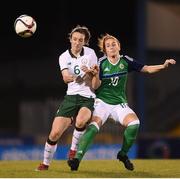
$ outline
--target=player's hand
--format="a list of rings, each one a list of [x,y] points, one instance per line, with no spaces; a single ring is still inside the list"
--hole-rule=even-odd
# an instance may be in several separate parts
[[[83,65],[82,67],[81,65],[81,70],[86,73],[90,72],[90,70],[87,66]]]
[[[172,65],[176,64],[176,61],[173,59],[166,59],[163,65],[164,65],[164,68],[166,68],[170,65]]]
[[[98,65],[94,65],[89,69],[91,69],[91,73],[95,76],[95,75],[99,74],[99,66]]]

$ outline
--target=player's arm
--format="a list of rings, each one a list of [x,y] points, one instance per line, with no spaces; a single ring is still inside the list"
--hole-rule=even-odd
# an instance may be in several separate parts
[[[169,65],[173,65],[177,63],[176,62],[174,59],[166,59],[164,63],[165,64],[157,65],[147,65],[143,66],[143,69],[142,67],[141,72],[146,73],[151,73],[149,74],[154,73],[155,73],[160,71],[169,67]]]
[[[93,66],[89,68],[86,66],[82,66],[81,68],[85,73],[86,74],[82,77],[85,78],[86,76],[87,75],[91,76],[92,82],[92,86],[90,86],[94,89],[97,89],[100,85],[101,84],[101,80],[99,78],[99,68],[97,64],[93,65]]]
[[[61,54],[59,58],[59,63],[60,69],[63,79],[63,80],[66,84],[70,82],[73,82],[75,78],[72,74],[69,73],[68,64],[69,62],[67,58],[63,52],[62,56]]]
[[[99,78],[99,66],[98,65],[94,65],[91,69],[91,72],[93,76],[92,81],[92,88],[96,90],[98,87],[99,89],[99,87],[101,84],[101,80]]]
[[[65,83],[73,82],[75,79],[75,77],[73,75],[69,74],[69,73],[68,69],[64,69],[61,71],[63,79]]]

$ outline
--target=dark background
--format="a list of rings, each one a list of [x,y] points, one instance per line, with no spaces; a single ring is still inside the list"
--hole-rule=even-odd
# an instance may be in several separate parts
[[[135,47],[136,40],[135,29],[136,31],[135,22],[136,16],[135,9],[136,1],[122,1],[118,7],[114,0],[113,2],[106,4],[105,2],[97,4],[95,1],[81,1],[60,0],[62,1],[44,2],[25,2],[23,3],[19,1],[11,5],[8,2],[1,6],[1,31],[0,35],[1,51],[0,63],[1,69],[1,98],[0,102],[1,116],[1,133],[7,133],[11,132],[15,133],[19,133],[19,105],[22,100],[44,99],[50,96],[57,97],[65,95],[65,86],[61,78],[59,70],[58,61],[59,55],[69,47],[68,33],[78,24],[87,26],[91,32],[92,36],[90,42],[90,46],[96,50],[98,56],[100,56],[97,46],[97,39],[101,34],[108,33],[117,36],[122,43],[123,50],[130,51]],[[14,22],[16,18],[23,14],[27,14],[32,16],[37,22],[37,29],[35,34],[30,38],[25,39],[18,36],[14,30]]]
[[[68,46],[68,34],[71,30],[74,27],[78,24],[82,25],[86,25],[90,30],[92,34],[91,45],[93,48],[97,49],[96,42],[99,35],[107,32],[111,34],[116,35],[121,41],[124,47],[130,46],[134,46],[136,39],[135,33],[136,25],[135,27],[136,11],[136,1],[122,1],[119,6],[113,0],[111,4],[101,3],[98,4],[94,1],[86,2],[82,0],[74,1],[66,0],[68,1],[63,0],[63,1],[44,2],[28,3],[16,2],[15,5],[10,5],[8,4],[1,6],[1,9],[7,9],[9,14],[5,15],[5,10],[1,12],[1,39],[3,56],[9,60],[13,60],[11,58],[7,58],[7,54],[11,51],[11,55],[13,55],[15,59],[24,57],[27,58],[27,53],[29,58],[33,59],[34,56],[43,59],[43,57],[52,56],[56,57],[60,53],[64,51]],[[35,35],[30,39],[22,39],[17,36],[14,32],[13,24],[16,18],[23,14],[28,14],[35,18],[38,27]]]
[[[66,86],[63,81],[60,74],[58,61],[59,55],[69,47],[68,33],[77,25],[84,25],[88,27],[91,32],[92,37],[90,41],[90,47],[94,48],[99,58],[101,55],[97,46],[97,39],[101,34],[108,33],[117,37],[120,41],[122,45],[122,54],[126,54],[142,62],[149,64],[162,64],[166,58],[175,58],[177,61],[177,65],[167,71],[152,75],[144,75],[134,74],[129,76],[128,91],[128,97],[130,106],[136,111],[141,121],[141,127],[140,136],[149,136],[147,137],[167,136],[180,137],[179,108],[179,103],[180,99],[179,90],[179,81],[178,77],[180,68],[178,62],[180,55],[179,50],[167,49],[151,49],[147,47],[146,26],[146,19],[147,13],[145,3],[148,1],[134,0],[123,0],[118,2],[117,0],[105,1],[91,1],[79,0],[75,1],[69,0],[56,0],[52,1],[18,1],[14,2],[6,1],[0,8],[0,101],[0,136],[32,136],[37,138],[39,136],[46,136],[49,132],[54,114],[66,91]],[[27,14],[33,17],[37,23],[37,30],[33,36],[25,39],[18,36],[14,30],[14,22],[16,18],[23,14]],[[106,133],[114,133],[114,135],[119,136],[119,130],[118,125],[108,128],[108,124],[103,128]],[[169,1],[165,0],[160,2],[171,3],[179,5],[178,1]]]

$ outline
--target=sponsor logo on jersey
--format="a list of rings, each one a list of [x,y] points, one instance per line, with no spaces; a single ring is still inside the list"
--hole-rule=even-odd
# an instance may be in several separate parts
[[[110,70],[107,66],[104,70],[106,73],[106,71],[110,71]]]
[[[82,154],[84,152],[81,150],[77,152],[80,154]]]

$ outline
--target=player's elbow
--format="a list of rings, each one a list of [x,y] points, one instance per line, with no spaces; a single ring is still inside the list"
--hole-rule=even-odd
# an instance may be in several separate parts
[[[65,76],[64,74],[63,79],[64,83],[66,83],[66,84],[73,81],[73,79],[68,76]]]
[[[153,73],[153,72],[149,66],[147,65],[146,65],[142,68],[141,72],[150,74]]]

